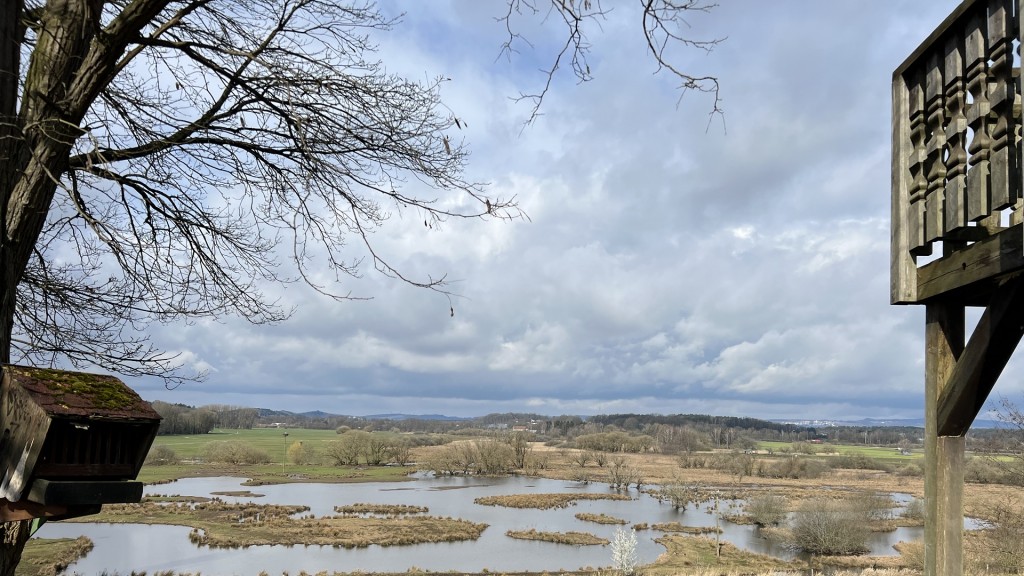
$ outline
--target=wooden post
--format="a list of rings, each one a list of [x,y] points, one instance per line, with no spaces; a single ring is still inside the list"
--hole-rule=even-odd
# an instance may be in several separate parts
[[[926,456],[925,487],[926,509],[925,544],[925,576],[962,576],[962,510],[964,437],[939,437],[937,419],[939,398],[964,347],[965,322],[964,317],[964,306],[953,304],[927,304],[926,309],[926,329],[925,444]]]

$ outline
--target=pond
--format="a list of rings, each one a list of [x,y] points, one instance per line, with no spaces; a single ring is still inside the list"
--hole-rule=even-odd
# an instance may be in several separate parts
[[[209,574],[272,574],[327,571],[376,571],[403,572],[413,567],[434,571],[550,571],[609,566],[611,553],[608,546],[576,546],[513,539],[504,535],[507,530],[584,531],[612,540],[616,527],[577,520],[576,513],[601,513],[627,520],[629,524],[675,522],[690,526],[715,526],[715,511],[707,504],[680,512],[650,496],[631,491],[632,501],[595,500],[556,510],[515,509],[474,504],[476,498],[491,495],[564,492],[609,493],[608,485],[533,478],[423,477],[407,482],[335,484],[282,484],[250,488],[242,486],[243,478],[187,478],[173,483],[146,487],[146,495],[165,494],[196,496],[248,489],[264,497],[217,496],[225,501],[307,505],[316,516],[333,515],[333,506],[360,502],[428,506],[430,515],[458,518],[490,524],[477,541],[350,549],[321,546],[257,546],[244,549],[214,549],[193,545],[188,538],[189,528],[176,526],[49,523],[43,526],[37,536],[48,538],[87,536],[95,542],[94,551],[68,569],[68,573],[84,574],[173,571]],[[721,521],[722,539],[751,551],[792,559],[793,553],[760,537],[758,528]],[[891,555],[896,541],[920,539],[921,528],[903,528],[891,533],[875,534],[869,544],[873,555]],[[665,549],[653,540],[663,534],[657,531],[637,531],[638,555],[641,563],[653,562]]]

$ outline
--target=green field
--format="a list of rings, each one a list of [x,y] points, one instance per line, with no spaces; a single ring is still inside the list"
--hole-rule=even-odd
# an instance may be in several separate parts
[[[280,464],[286,462],[286,450],[289,445],[297,441],[307,444],[315,449],[328,441],[337,440],[339,436],[334,430],[316,430],[296,428],[258,428],[246,430],[226,430],[216,429],[209,434],[193,435],[166,435],[157,437],[154,446],[164,445],[172,448],[179,457],[185,459],[195,458],[201,454],[203,447],[212,442],[230,440],[243,441],[267,453],[273,462]]]
[[[399,481],[407,479],[411,469],[392,466],[340,466],[305,464],[295,465],[287,461],[287,447],[297,441],[316,451],[327,442],[340,438],[334,430],[316,430],[292,428],[261,428],[248,430],[215,430],[209,434],[193,435],[169,435],[157,437],[153,446],[168,446],[183,463],[168,465],[144,465],[137,479],[150,485],[189,476],[236,476],[249,478],[253,485],[268,483],[311,482]],[[201,456],[205,445],[220,441],[241,441],[265,452],[272,461],[267,464],[245,465],[233,465],[220,463],[205,463],[197,464],[189,461]]]
[[[827,447],[835,450],[834,455],[863,456],[890,462],[906,462],[924,457],[923,451],[918,449],[907,455],[902,454],[893,447],[882,447],[859,445],[830,444],[813,445],[823,449]],[[760,441],[757,446],[762,450],[770,450],[776,454],[781,454],[792,448],[793,443],[776,441]],[[822,456],[829,456],[830,454],[821,453]]]

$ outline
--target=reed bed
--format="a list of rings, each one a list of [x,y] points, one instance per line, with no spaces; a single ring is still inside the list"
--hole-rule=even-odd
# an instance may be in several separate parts
[[[605,494],[577,493],[546,493],[544,494],[523,494],[499,495],[476,498],[474,502],[481,505],[498,506],[513,508],[548,509],[563,508],[574,505],[581,500],[631,500],[630,496],[614,493]]]
[[[590,533],[573,531],[563,532],[555,532],[537,531],[535,528],[523,531],[516,531],[510,530],[506,532],[506,536],[518,539],[543,541],[561,544],[575,545],[579,546],[586,545],[605,545],[609,544],[609,540],[602,538]]]
[[[191,527],[190,540],[198,545],[226,548],[241,548],[258,545],[320,545],[349,548],[365,547],[373,545],[390,546],[470,540],[478,539],[488,525],[459,519],[424,516],[396,517],[376,517],[346,516],[319,518],[309,516],[295,517],[310,509],[304,506],[241,504],[227,504],[220,500],[192,505],[148,503],[106,506],[99,515],[86,518],[92,522],[167,524]]]
[[[363,515],[394,516],[417,514],[423,514],[429,512],[429,507],[401,504],[384,504],[362,503],[353,504],[334,507],[335,512],[344,515]]]
[[[602,513],[598,514],[588,513],[578,513],[574,515],[578,520],[607,525],[619,525],[628,524],[627,520],[618,518],[608,515]]]

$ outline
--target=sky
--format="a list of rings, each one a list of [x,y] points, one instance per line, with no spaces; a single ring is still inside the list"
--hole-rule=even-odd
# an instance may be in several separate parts
[[[889,306],[890,98],[892,72],[956,5],[957,0],[724,1],[707,14],[692,14],[688,34],[695,39],[725,38],[709,55],[699,50],[676,50],[673,62],[694,75],[715,75],[721,83],[721,116],[709,116],[714,100],[697,92],[680,95],[671,76],[659,73],[645,46],[634,3],[604,3],[615,10],[590,33],[592,81],[581,85],[569,74],[558,75],[535,123],[523,128],[531,108],[511,97],[541,87],[561,32],[540,17],[521,24],[531,43],[509,58],[501,57],[501,2],[453,1],[399,4],[408,12],[392,32],[374,37],[387,70],[413,78],[450,77],[443,90],[444,103],[467,125],[461,134],[471,151],[466,177],[486,183],[492,195],[517,198],[530,221],[450,221],[437,230],[425,229],[418,214],[397,213],[375,236],[376,246],[403,271],[452,279],[454,317],[445,298],[366,270],[360,279],[346,279],[343,288],[371,300],[338,303],[293,285],[279,292],[284,304],[297,308],[292,318],[275,326],[253,326],[232,318],[152,327],[153,342],[208,373],[206,380],[168,390],[155,380],[132,381],[144,398],[197,405],[220,404],[356,415],[395,413],[467,416],[513,411],[545,414],[698,413],[780,419],[920,418],[923,414],[924,309]],[[1020,360],[1012,360],[992,396],[1020,396]]]

